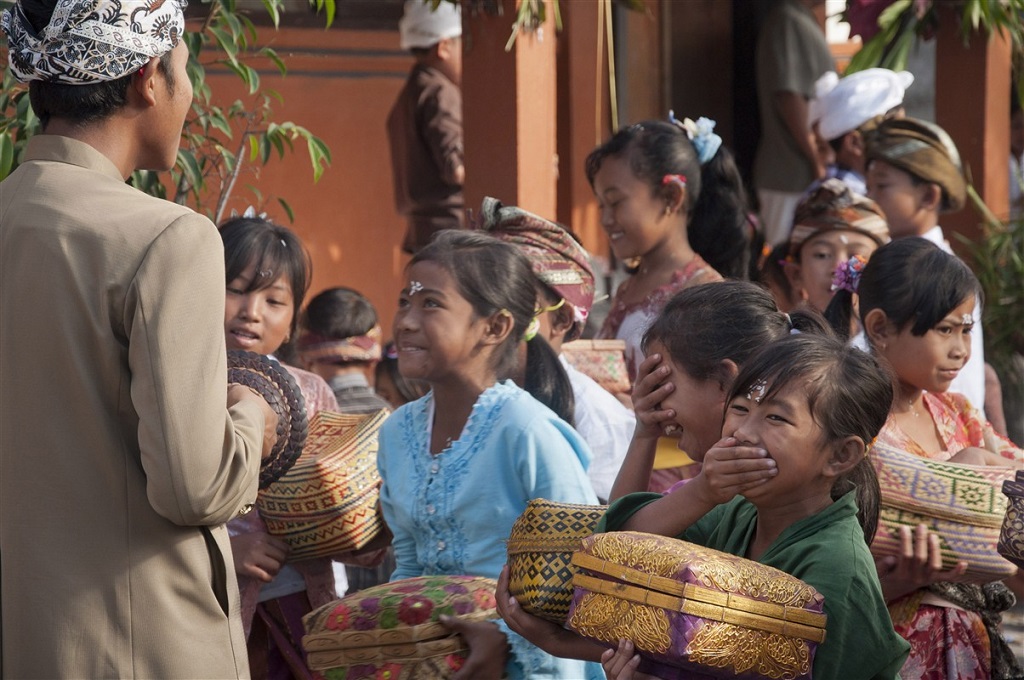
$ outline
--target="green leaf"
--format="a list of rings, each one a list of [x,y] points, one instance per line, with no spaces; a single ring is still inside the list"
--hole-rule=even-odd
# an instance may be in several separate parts
[[[230,64],[236,67],[238,66],[237,56],[238,52],[238,47],[232,36],[217,26],[210,26],[208,30],[213,34],[219,47],[225,54]]]
[[[278,3],[273,0],[262,0],[262,2],[273,22],[275,29],[279,27],[280,15]]]
[[[256,162],[260,155],[260,144],[256,134],[250,134],[248,138],[250,153],[249,158],[250,162]]]
[[[314,182],[318,182],[322,175],[325,169],[330,163],[330,151],[323,142],[314,136],[310,135],[307,139],[307,146],[310,156],[313,168]]]
[[[237,159],[234,153],[225,147],[218,145],[217,150],[224,163],[225,171],[230,174],[234,169],[237,162]]]
[[[277,200],[284,210],[290,222],[294,224],[294,213],[290,205],[282,198],[278,196]]]
[[[266,136],[278,153],[279,157],[283,159],[285,154],[284,147],[284,139],[282,135],[279,131],[272,132],[268,131]]]
[[[199,192],[204,186],[204,181],[203,174],[198,161],[193,153],[186,149],[180,149],[178,153],[176,167],[179,168],[188,184],[191,191]]]
[[[0,133],[0,180],[4,179],[9,175],[13,168],[14,164],[14,141],[10,132],[6,131]]]
[[[222,110],[218,107],[211,107],[209,114],[209,121],[212,126],[223,133],[229,139],[233,137],[233,133],[229,123]]]
[[[261,161],[264,165],[269,162],[271,149],[271,144],[265,132],[264,134],[260,135],[260,141]]]
[[[287,75],[287,68],[283,60],[279,56],[276,51],[269,47],[265,47],[260,50],[260,54],[270,59],[275,65],[282,76]]]

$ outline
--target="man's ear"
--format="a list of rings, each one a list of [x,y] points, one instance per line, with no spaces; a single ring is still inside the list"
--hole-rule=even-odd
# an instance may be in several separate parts
[[[942,207],[942,189],[938,184],[932,183],[928,183],[923,186],[924,190],[921,195],[921,207],[925,209],[939,211]]]
[[[828,477],[839,477],[847,473],[862,461],[866,452],[866,443],[858,436],[849,436],[837,445],[833,450],[830,458],[826,464],[824,474]]]
[[[859,130],[854,130],[846,135],[844,143],[849,153],[854,154],[858,157],[864,157],[866,151],[866,147],[863,136]]]
[[[160,57],[154,57],[141,69],[130,75],[129,92],[140,106],[152,107],[156,105],[156,75]]]
[[[455,46],[454,40],[450,38],[445,38],[437,43],[434,48],[437,58],[443,61],[447,61],[451,59]]]
[[[884,350],[887,344],[891,339],[895,332],[895,328],[888,318],[885,312],[878,307],[869,311],[863,319],[863,325],[865,334],[872,346]]]

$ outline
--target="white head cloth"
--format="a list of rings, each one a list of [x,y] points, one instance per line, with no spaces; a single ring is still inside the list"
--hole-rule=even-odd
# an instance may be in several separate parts
[[[417,48],[430,48],[442,40],[461,36],[462,32],[461,11],[459,5],[446,1],[440,2],[436,9],[431,10],[431,4],[420,0],[406,0],[403,16],[399,23],[400,47],[405,50]]]
[[[905,91],[914,81],[913,75],[907,71],[897,72],[881,68],[871,68],[851,74],[840,79],[834,72],[826,73],[817,81],[815,98],[811,101],[810,120],[819,124],[819,132],[825,140],[832,140],[858,128],[874,118],[887,112],[903,102]]]
[[[183,12],[187,0],[58,0],[49,24],[37,33],[23,12],[20,3],[0,15],[0,26],[8,35],[11,73],[21,82],[42,81],[70,84],[89,84],[117,79],[140,69],[152,58],[161,56],[174,48],[183,34],[185,25]]]

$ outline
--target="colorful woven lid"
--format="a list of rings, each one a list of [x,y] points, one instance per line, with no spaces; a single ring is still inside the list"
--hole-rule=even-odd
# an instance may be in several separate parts
[[[406,667],[432,659],[442,659],[439,668],[450,667],[452,674],[460,666],[468,649],[461,637],[450,632],[440,621],[442,614],[477,621],[497,618],[495,594],[496,580],[480,577],[456,575],[436,575],[411,578],[371,587],[322,606],[302,618],[306,633],[302,640],[310,668],[321,671],[342,667],[391,666],[401,673],[393,677],[427,677],[422,669],[412,672]]]
[[[301,455],[307,435],[308,425],[306,417],[304,397],[294,379],[280,363],[264,355],[240,350],[229,350],[227,354],[228,366],[228,383],[245,385],[259,393],[278,416],[277,439],[269,457],[260,463],[259,488],[263,489],[283,475]]]
[[[286,473],[258,493],[257,505],[270,533],[284,539],[292,549],[288,559],[296,560],[327,556],[362,548],[383,529],[383,519],[379,510],[380,479],[377,466],[378,432],[390,411],[382,410],[371,414],[347,414],[319,411],[310,422],[308,435],[302,456]]]
[[[967,465],[923,458],[878,442],[870,448],[869,457],[876,470],[881,490],[880,502],[884,506],[920,512],[937,518],[984,527],[999,527],[1008,501],[999,493],[1003,481],[1011,479],[1015,473],[1012,469],[995,466]]]

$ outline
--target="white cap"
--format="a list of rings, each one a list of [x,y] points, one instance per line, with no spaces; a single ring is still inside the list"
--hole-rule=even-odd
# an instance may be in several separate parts
[[[401,49],[430,48],[442,40],[461,36],[462,32],[461,11],[459,5],[446,1],[441,2],[436,9],[431,9],[431,5],[423,0],[407,0],[404,7],[404,13],[399,22],[400,42]]]
[[[907,71],[897,72],[881,68],[871,68],[851,74],[840,79],[835,72],[826,73],[815,83],[815,97],[810,102],[809,119],[811,123],[818,122],[820,135],[827,140],[832,140],[858,128],[865,123],[901,104],[906,90],[914,81],[913,75]]]

